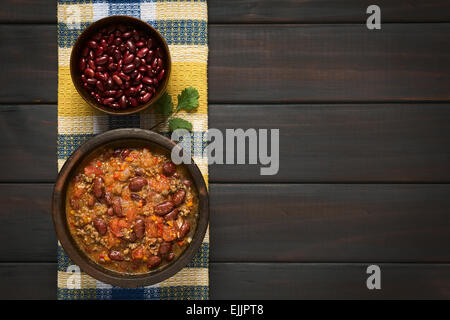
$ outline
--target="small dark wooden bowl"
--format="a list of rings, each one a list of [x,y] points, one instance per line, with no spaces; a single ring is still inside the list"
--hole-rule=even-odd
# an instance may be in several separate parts
[[[86,102],[94,108],[108,114],[117,115],[126,115],[139,112],[147,108],[156,102],[166,90],[171,72],[171,60],[169,48],[165,40],[157,30],[147,23],[139,19],[129,16],[117,15],[101,19],[95,22],[85,29],[78,38],[73,47],[71,52],[70,65],[71,78],[76,89]],[[115,109],[99,104],[82,85],[81,74],[79,68],[79,61],[81,57],[81,52],[87,39],[104,27],[112,24],[114,25],[123,24],[129,26],[133,26],[137,29],[140,29],[152,36],[163,49],[166,59],[165,64],[166,72],[164,77],[157,87],[156,92],[148,102],[135,108],[129,107],[125,109]]]
[[[59,173],[53,191],[52,211],[54,224],[58,238],[65,251],[73,261],[85,272],[91,276],[103,282],[122,287],[131,288],[146,286],[160,282],[174,275],[189,263],[202,244],[207,228],[209,217],[208,193],[204,179],[198,167],[192,160],[190,164],[184,164],[192,179],[197,189],[199,198],[199,215],[196,229],[189,245],[177,259],[160,269],[144,274],[129,274],[112,271],[105,268],[91,260],[78,246],[70,232],[66,217],[66,194],[69,183],[82,162],[94,152],[107,147],[157,147],[170,153],[173,148],[181,148],[169,139],[151,131],[140,129],[129,128],[112,130],[98,135],[92,138],[79,147],[68,159]]]

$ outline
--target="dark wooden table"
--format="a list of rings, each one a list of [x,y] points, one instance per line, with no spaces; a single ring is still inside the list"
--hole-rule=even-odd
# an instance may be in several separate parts
[[[240,0],[209,0],[209,94],[210,128],[280,128],[280,173],[276,176],[260,176],[257,166],[210,166],[211,220],[210,298],[450,298],[450,94],[450,0],[377,0],[382,12],[382,30],[370,31],[365,27],[366,9],[373,1],[359,0]],[[56,175],[57,79],[56,0],[1,0],[0,17],[0,298],[37,298],[54,299],[56,295],[56,239],[50,215],[52,185]],[[382,271],[382,290],[366,289],[366,268],[371,263],[379,264]]]

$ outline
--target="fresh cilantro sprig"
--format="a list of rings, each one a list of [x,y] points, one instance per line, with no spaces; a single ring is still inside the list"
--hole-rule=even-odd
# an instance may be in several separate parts
[[[167,92],[163,94],[156,104],[158,112],[165,116],[169,116],[169,130],[174,131],[177,129],[185,129],[191,131],[193,126],[189,121],[179,118],[173,116],[182,110],[190,112],[194,111],[198,107],[199,103],[199,94],[197,90],[193,86],[186,88],[178,95],[177,104],[175,109],[171,96]]]

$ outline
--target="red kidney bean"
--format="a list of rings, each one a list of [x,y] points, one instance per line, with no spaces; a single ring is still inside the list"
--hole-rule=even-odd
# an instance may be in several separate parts
[[[135,221],[134,230],[134,231],[138,239],[140,239],[144,238],[145,234],[145,223],[143,219],[138,219]]]
[[[175,258],[175,254],[172,252],[170,252],[166,257],[166,259],[165,257],[166,261],[170,262],[171,261]]]
[[[163,78],[165,74],[165,69],[162,69],[158,75],[157,78],[158,81],[161,81]]]
[[[137,92],[135,87],[130,87],[126,92],[127,96],[130,96],[128,97],[136,95]]]
[[[150,37],[147,41],[147,47],[151,49],[153,45],[153,39],[151,38]]]
[[[136,49],[136,47],[134,43],[130,40],[129,39],[126,43],[126,47],[130,52],[134,53]]]
[[[141,62],[141,60],[137,57],[136,56],[133,62],[133,63],[135,66],[135,68],[138,68],[140,66]]]
[[[104,86],[102,82],[98,80],[96,83],[96,85],[97,89],[101,91],[102,93],[105,89]]]
[[[149,52],[149,48],[143,47],[145,48],[142,48],[138,51],[137,56],[137,57],[141,58],[145,57],[148,52]]]
[[[93,86],[95,86],[97,82],[98,81],[94,78],[88,78],[86,81],[88,85]]]
[[[186,193],[187,192],[183,189],[181,189],[174,193],[174,194],[172,198],[172,202],[173,202],[175,206],[177,206],[181,205],[184,201]]]
[[[107,230],[107,225],[105,221],[101,218],[96,218],[93,220],[93,224],[98,233],[102,236],[106,234]]]
[[[143,63],[140,67],[139,65],[138,72],[145,73],[147,70],[147,68]]]
[[[141,83],[139,82],[143,81],[143,77],[142,74],[138,73],[138,74],[135,79],[134,82],[137,83]]]
[[[95,64],[98,65],[103,65],[107,63],[108,61],[108,56],[104,56],[106,55],[99,57],[98,56],[95,60]]]
[[[123,90],[117,90],[117,91],[114,97],[115,98],[117,99],[121,97],[123,93]]]
[[[92,40],[89,40],[91,41],[87,41],[89,42],[87,43],[89,47],[93,49],[97,48],[97,44],[96,41]]]
[[[79,63],[79,67],[82,72],[85,70],[86,66],[86,60],[85,58],[81,58]]]
[[[154,213],[159,216],[162,216],[172,211],[174,207],[174,206],[173,202],[169,201],[165,201],[165,202],[159,204],[155,206],[154,207]]]
[[[107,209],[107,213],[109,216],[113,216],[114,214],[114,212],[113,207],[112,209],[111,207]]]
[[[150,77],[146,76],[142,78],[142,82],[148,85],[152,85],[153,83],[153,81]]]
[[[172,220],[176,220],[178,216],[178,209],[176,208],[174,209],[170,212],[168,214],[164,215],[164,219],[167,221]]]
[[[96,177],[93,182],[92,189],[95,197],[99,199],[103,197],[105,191],[104,187],[103,178],[100,177]]]
[[[136,177],[132,179],[131,178],[129,185],[129,187],[130,191],[135,192],[139,192],[142,188],[148,184],[148,182],[145,178],[141,177]]]
[[[104,51],[103,47],[97,47],[94,52],[94,56],[97,57],[101,56],[102,55]]]
[[[167,161],[163,166],[162,171],[165,176],[170,176],[174,174],[176,170],[176,167],[174,163],[170,161]]]
[[[90,78],[94,77],[95,73],[93,69],[89,68],[86,68],[84,71],[85,75],[89,78]]]
[[[123,63],[128,64],[132,62],[132,60],[133,62],[135,57],[134,54],[130,54],[125,56],[124,55],[123,62]]]
[[[112,206],[114,213],[116,216],[121,217],[122,215],[122,210],[121,199],[117,197],[113,199]]]
[[[107,90],[109,91],[105,91],[104,94],[104,95],[108,97],[112,97],[115,96],[116,92],[116,90]]]
[[[185,221],[182,225],[179,231],[179,235],[178,239],[182,239],[186,236],[190,229],[190,223],[187,221]]]
[[[153,269],[151,268],[155,268],[160,265],[162,260],[161,259],[159,256],[152,256],[148,258],[147,263],[148,268]]]
[[[125,95],[122,95],[119,100],[119,105],[121,108],[125,108],[127,105],[127,97],[126,99]]]
[[[124,159],[128,157],[128,156],[131,152],[131,150],[129,149],[125,149],[121,151],[120,155],[122,159]]]
[[[160,245],[159,250],[159,254],[161,255],[165,255],[170,252],[172,248],[172,244],[169,242],[162,242]]]
[[[128,31],[129,32],[124,32],[122,35],[123,38],[127,39],[131,37],[132,35],[132,33]]]
[[[113,75],[112,78],[115,83],[120,86],[123,84],[122,79],[117,75]]]
[[[148,93],[146,93],[142,96],[139,98],[139,100],[142,104],[143,103],[147,103],[151,98],[152,94],[147,92]]]
[[[130,98],[128,99],[130,103],[131,106],[133,107],[137,107],[139,104],[137,99],[132,97],[128,97]]]
[[[115,63],[110,63],[108,66],[108,70],[112,71],[116,71],[117,69],[117,64]]]
[[[103,82],[105,82],[107,80],[107,76],[104,74],[100,72],[95,72],[95,78]]]
[[[118,261],[123,261],[124,259],[122,253],[119,251],[112,250],[114,251],[110,251],[109,255],[108,255],[111,260]]]
[[[87,61],[89,68],[90,68],[94,70],[96,69],[96,65],[92,59],[88,59]]]
[[[122,71],[125,73],[129,73],[133,71],[135,68],[136,67],[134,63],[129,63],[131,64],[128,64],[122,67]]]
[[[109,105],[111,104],[116,100],[112,97],[108,98],[103,99],[103,104],[105,105]]]
[[[140,41],[136,42],[135,46],[136,44],[136,47],[140,48],[144,46],[145,45],[143,41]]]

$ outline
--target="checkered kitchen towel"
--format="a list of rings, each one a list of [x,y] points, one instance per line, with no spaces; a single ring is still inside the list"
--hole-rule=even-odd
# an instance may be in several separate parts
[[[143,0],[126,1],[101,0],[58,0],[58,9],[58,167],[61,168],[65,161],[78,146],[96,134],[115,128],[130,127],[150,128],[164,119],[152,110],[129,116],[109,116],[96,111],[87,105],[77,92],[71,81],[69,66],[71,49],[79,34],[92,22],[110,15],[127,15],[139,18],[154,26],[168,42],[172,58],[172,70],[168,91],[174,102],[176,97],[184,88],[192,86],[198,89],[200,96],[200,104],[196,113],[183,113],[179,116],[193,123],[192,139],[198,143],[193,145],[193,158],[199,166],[206,181],[208,181],[207,160],[201,156],[205,143],[208,123],[207,114],[207,7],[206,0],[186,1]],[[154,286],[135,289],[125,289],[111,286],[100,282],[83,273],[67,256],[58,244],[58,299],[208,299],[209,281],[208,276],[209,230],[202,246],[189,265],[171,278]],[[168,127],[166,122],[154,129],[163,134],[168,135]]]

